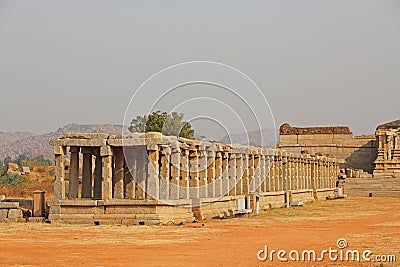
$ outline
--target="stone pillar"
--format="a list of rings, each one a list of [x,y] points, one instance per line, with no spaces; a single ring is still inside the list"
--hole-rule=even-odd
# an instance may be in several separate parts
[[[279,191],[279,167],[280,163],[279,158],[279,152],[280,151],[276,150],[274,158],[274,178],[273,176],[274,191]]]
[[[322,171],[323,176],[322,183],[322,188],[327,188],[327,177],[328,179],[327,170],[327,162],[325,157],[323,158]]]
[[[192,199],[196,199],[200,198],[199,185],[199,177],[198,166],[199,164],[198,159],[199,155],[197,149],[190,149],[189,152],[189,178],[190,194],[190,198]]]
[[[282,158],[282,162],[283,180],[283,185],[282,190],[288,190],[290,188],[289,185],[290,184],[289,181],[288,176],[289,178],[288,171],[288,156],[286,152],[284,152]]]
[[[294,189],[297,190],[299,189],[300,179],[300,174],[299,157],[297,154],[294,159],[295,176],[295,178]]]
[[[180,181],[180,188],[179,192],[180,196],[180,199],[189,199],[190,194],[189,193],[189,152],[187,148],[181,148],[181,155],[180,162],[181,160]]]
[[[137,182],[136,190],[135,194],[136,198],[143,199],[147,198],[146,197],[146,182],[147,178],[148,158],[146,146],[139,146],[135,147],[134,152],[136,156],[136,184]]]
[[[37,190],[33,192],[32,212],[32,216],[35,217],[42,217],[44,216],[46,203],[45,199],[45,195],[46,191],[38,190]]]
[[[222,180],[221,187],[221,197],[227,195],[228,195],[229,191],[230,191],[229,182],[228,163],[229,153],[225,152],[222,152],[222,159],[221,157],[222,162],[222,166],[221,172],[222,170],[222,177],[221,175]]]
[[[331,163],[329,157],[327,160],[327,186],[328,188],[332,188],[332,178]]]
[[[292,190],[295,182],[295,177],[293,169],[293,154],[289,154],[288,157],[287,161],[288,169],[288,185],[287,189],[290,190]]]
[[[159,177],[159,150],[158,150],[154,147],[148,147],[148,160],[149,159],[147,171],[147,195],[155,199],[159,199],[160,198]]]
[[[220,197],[222,194],[222,153],[221,151],[217,151],[216,153],[215,162],[215,195],[213,196],[217,197]]]
[[[274,190],[274,170],[275,166],[274,161],[275,161],[274,150],[272,149],[268,151],[268,155],[267,157],[269,166],[268,177],[268,185],[267,183],[268,192],[273,192]]]
[[[102,161],[102,199],[104,200],[108,200],[112,199],[112,160],[112,151],[110,147],[111,146],[102,146],[100,149],[100,154]]]
[[[96,199],[101,199],[102,197],[102,159],[100,155],[100,148],[96,148],[95,155],[95,161],[94,180],[94,188],[93,192],[95,200]]]
[[[318,160],[318,176],[317,174],[318,180],[318,188],[321,189],[322,187],[322,183],[323,177],[322,170],[323,166],[322,162],[322,158],[321,156]]]
[[[215,161],[216,153],[213,151],[215,150],[208,150],[207,153],[208,153],[207,156],[207,185],[208,197],[214,197],[215,195],[215,176],[216,178],[215,171]]]
[[[113,197],[117,199],[123,199],[124,197],[124,176],[125,172],[124,165],[124,156],[122,147],[114,147],[113,149],[115,169],[114,168],[113,187],[114,192]]]
[[[266,184],[266,192],[271,192],[272,190],[272,181],[273,163],[273,155],[271,154],[272,152],[268,150],[267,152],[266,159],[266,169],[267,173]]]
[[[133,177],[133,173],[134,175],[136,171],[136,160],[132,157],[130,156],[126,156],[125,161],[126,161],[130,160],[129,164],[124,164],[125,173],[124,178],[125,176],[124,183],[124,197],[127,199],[135,199],[136,197],[136,183]]]
[[[273,163],[271,179],[271,191],[278,191],[277,184],[279,172],[278,174],[278,153],[275,149],[274,151],[274,159],[272,163]]]
[[[82,177],[82,198],[92,198],[92,183],[93,179],[92,166],[92,162],[93,148],[89,147],[82,147],[83,158]]]
[[[243,161],[243,171],[244,173],[242,177],[242,194],[246,194],[248,193],[249,185],[249,177],[250,173],[249,168],[249,153],[248,155],[247,153],[242,155]]]
[[[279,163],[278,167],[279,169],[278,174],[279,172],[278,181],[278,191],[282,191],[283,189],[283,172],[282,151],[279,152],[278,165]]]
[[[309,174],[308,177],[308,187],[309,189],[313,189],[313,183],[312,185],[313,176],[312,178],[313,166],[312,158],[309,154],[308,159]]]
[[[268,179],[266,161],[266,156],[264,150],[262,150],[259,160],[260,160],[259,164],[260,168],[260,180],[261,184],[260,189],[261,192],[267,192],[267,181]]]
[[[255,151],[250,151],[249,156],[249,162],[248,164],[249,172],[248,178],[249,176],[248,183],[248,189],[246,193],[249,193],[255,190],[254,186],[256,177],[255,178],[256,162],[256,156],[254,152]]]
[[[244,174],[243,159],[243,154],[239,153],[236,153],[236,194],[239,195],[243,195],[243,181],[245,173]]]
[[[254,174],[253,181],[254,188],[250,188],[251,191],[263,192],[263,187],[261,181],[261,164],[262,166],[261,159],[261,155],[259,151],[256,152],[258,153],[254,155]]]
[[[164,146],[160,147],[162,148],[160,152],[160,157],[161,157],[159,169],[160,175],[159,174],[160,199],[169,199],[170,197],[170,179],[172,179],[171,174],[170,162],[171,160],[171,148],[168,146]]]
[[[316,193],[317,185],[317,168],[316,159],[314,155],[311,159],[311,187],[313,190],[313,196],[316,201],[317,199],[317,191]]]
[[[136,183],[134,179],[136,176],[137,165],[135,151],[134,147],[124,147],[123,150],[125,160],[124,169],[124,197],[127,199],[135,199],[136,197]]]
[[[64,176],[65,171],[64,160],[66,151],[66,147],[60,146],[54,146],[55,162],[55,172],[54,193],[54,199],[57,200],[61,200],[65,198],[65,185]]]
[[[199,151],[199,179],[200,179],[199,183],[200,187],[200,198],[204,198],[208,197],[208,191],[207,172],[207,163],[208,165],[207,158],[207,152],[205,149],[205,147],[201,147],[201,148]]]
[[[172,178],[170,186],[170,199],[179,199],[179,193],[180,187],[179,189],[180,177],[180,150],[178,145],[174,145],[176,146],[172,147],[171,153],[171,176]]]
[[[304,189],[306,188],[305,185],[305,165],[304,156],[302,155],[300,155],[300,174],[301,178],[300,189]]]
[[[310,189],[310,166],[309,157],[310,156],[306,155],[305,160],[305,189]]]
[[[79,170],[79,154],[80,148],[78,147],[70,147],[70,158],[69,187],[68,199],[73,199],[78,198]]]
[[[237,180],[236,179],[236,169],[237,171],[236,162],[236,155],[235,153],[231,153],[229,154],[228,165],[229,183],[229,187],[231,188],[229,194],[230,196],[234,196],[237,194],[236,187]]]

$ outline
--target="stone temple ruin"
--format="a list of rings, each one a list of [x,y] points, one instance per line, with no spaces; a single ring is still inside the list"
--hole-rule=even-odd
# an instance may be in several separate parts
[[[195,219],[221,218],[266,208],[280,207],[286,203],[291,203],[323,199],[334,194],[339,167],[336,159],[323,156],[314,156],[307,154],[285,152],[280,149],[272,149],[249,146],[229,145],[185,139],[150,132],[132,134],[123,138],[109,134],[63,133],[62,137],[51,141],[54,148],[56,166],[54,190],[54,199],[50,204],[50,213],[49,218],[53,221],[72,223],[166,224],[172,223],[191,222]],[[67,170],[64,163],[67,156],[70,160],[70,165]],[[83,158],[81,179],[78,163]]]
[[[375,135],[368,135],[354,136],[348,126],[318,127],[311,127],[305,128],[293,127],[288,124],[283,124],[280,128],[280,140],[279,147],[289,152],[296,153],[303,151],[308,151],[313,154],[321,153],[334,156],[338,161],[340,168],[346,168],[359,169],[375,176],[373,177],[388,176],[395,176],[400,174],[400,119],[380,125],[376,128]]]
[[[373,172],[375,176],[383,176],[389,174],[400,174],[400,119],[395,121],[391,122],[378,126],[376,130],[377,146],[377,156],[374,162],[375,166],[374,172]]]
[[[341,175],[350,179],[346,179],[346,193],[350,196],[366,196],[370,195],[379,196],[400,196],[400,119],[377,126],[375,135],[368,135],[354,136],[348,127],[339,126],[329,127],[313,127],[305,128],[293,127],[288,124],[283,124],[280,128],[280,141],[279,148],[283,149],[289,152],[296,153],[303,151],[307,151],[312,154],[329,155],[336,158],[340,168]]]

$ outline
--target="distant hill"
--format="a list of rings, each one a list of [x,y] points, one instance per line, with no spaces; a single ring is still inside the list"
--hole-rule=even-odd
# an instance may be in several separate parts
[[[233,134],[229,136],[226,136],[219,141],[220,142],[224,144],[228,144],[228,143],[245,145],[260,146],[263,144],[264,147],[275,147],[276,144],[279,143],[279,130],[269,129],[261,129],[263,130],[252,131],[247,133]],[[278,140],[275,140],[275,136],[276,138]],[[262,144],[261,142],[262,139]]]
[[[49,140],[60,137],[62,132],[89,132],[98,133],[102,132],[114,134],[121,134],[122,126],[107,124],[83,124],[71,123],[53,132],[37,135],[27,132],[0,132],[0,161],[9,156],[14,159],[20,155],[26,155],[30,157],[41,155],[46,159],[52,160],[54,157],[52,148],[49,144]]]

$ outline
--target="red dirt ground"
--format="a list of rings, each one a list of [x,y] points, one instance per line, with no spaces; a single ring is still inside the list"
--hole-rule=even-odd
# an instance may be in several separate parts
[[[97,226],[30,223],[0,223],[0,265],[5,266],[180,266],[400,266],[400,198],[374,198],[351,198],[342,200],[322,201],[307,204],[303,207],[284,209],[268,210],[257,216],[224,220],[213,220],[180,226],[113,226],[103,225]],[[329,261],[327,254],[324,262],[297,262],[291,261],[284,263],[277,260],[275,253],[273,261],[259,261],[256,253],[267,245],[270,250],[296,250],[300,251],[313,249],[318,253],[325,249],[337,249],[336,243],[339,238],[345,238],[348,243],[347,249],[369,250],[373,252],[371,259],[378,255],[395,255],[397,263]]]

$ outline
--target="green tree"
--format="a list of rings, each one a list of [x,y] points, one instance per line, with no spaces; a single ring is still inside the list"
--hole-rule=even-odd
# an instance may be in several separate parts
[[[156,111],[151,114],[143,116],[137,116],[136,118],[132,119],[130,127],[128,128],[130,132],[162,132],[162,134],[167,135],[178,136],[188,138],[193,138],[194,132],[190,123],[183,121],[184,114],[173,112],[170,115],[166,112]]]
[[[20,167],[25,166],[25,167],[29,165],[30,161],[28,157],[25,155],[19,155],[18,160],[17,158],[17,163]]]
[[[12,157],[7,156],[4,160],[4,167],[7,172],[8,169],[8,164],[13,162],[11,158]]]

